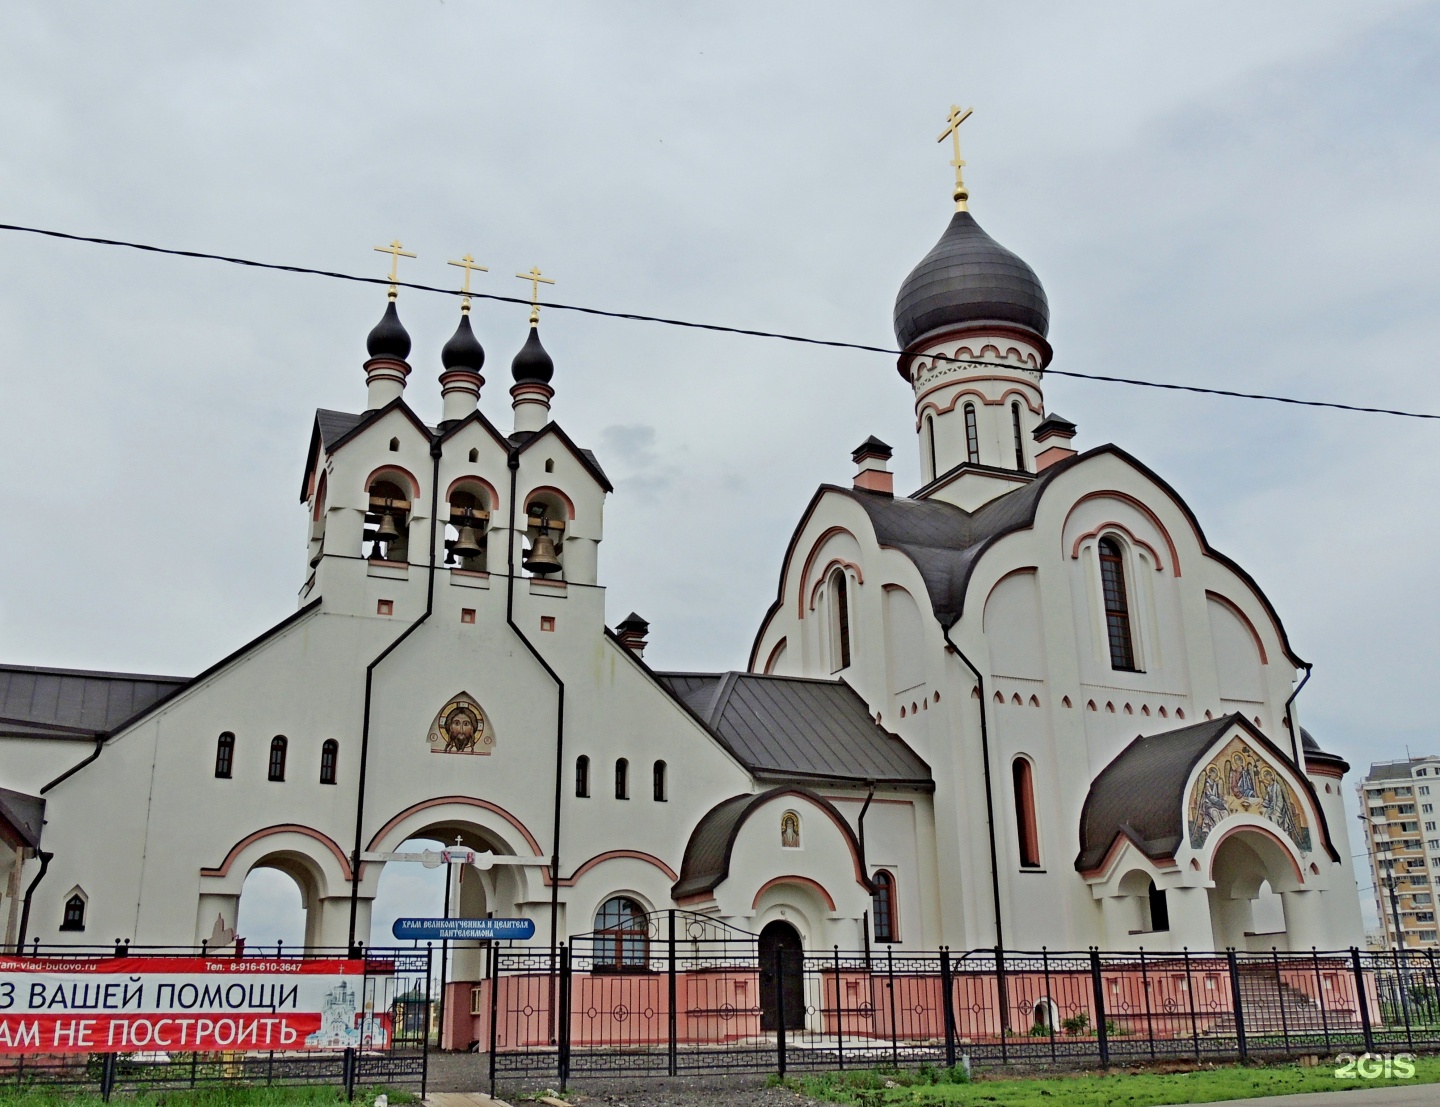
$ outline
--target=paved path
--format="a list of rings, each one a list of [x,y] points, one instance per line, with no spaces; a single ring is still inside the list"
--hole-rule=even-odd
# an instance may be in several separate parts
[[[423,1102],[428,1107],[511,1107],[504,1101],[495,1099],[484,1093],[474,1092],[437,1092],[427,1096]]]

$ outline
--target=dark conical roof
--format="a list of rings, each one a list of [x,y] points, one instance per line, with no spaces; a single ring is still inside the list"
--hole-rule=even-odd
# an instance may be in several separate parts
[[[999,322],[1026,329],[1044,338],[1048,330],[1048,303],[1043,287],[1033,271],[1024,261],[988,236],[968,211],[957,211],[937,244],[912,271],[902,285],[894,309],[894,326],[898,347],[908,350],[916,340],[935,332],[976,322]]]
[[[468,314],[462,314],[456,330],[441,350],[441,359],[444,369],[448,371],[460,369],[470,370],[478,373],[483,366],[485,357],[483,348],[474,334]]]
[[[367,337],[367,348],[371,357],[392,357],[403,361],[408,355],[411,348],[411,339],[399,318],[395,303],[392,299],[388,304],[385,313]]]
[[[538,327],[532,325],[525,343],[512,361],[512,376],[517,383],[530,382],[548,383],[553,375],[554,364],[552,359],[541,343],[538,334]]]

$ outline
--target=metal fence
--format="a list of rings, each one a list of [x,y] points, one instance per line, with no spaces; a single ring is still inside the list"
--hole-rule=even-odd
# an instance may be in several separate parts
[[[1370,953],[1361,951],[1154,953],[869,950],[856,952],[777,949],[706,917],[676,911],[655,913],[633,929],[578,936],[554,952],[496,947],[486,979],[473,985],[474,1038],[489,1050],[491,1084],[518,1077],[568,1078],[585,1075],[673,1075],[703,1072],[774,1072],[930,1065],[1103,1065],[1169,1059],[1217,1061],[1349,1051],[1440,1049],[1440,959],[1431,951]]]
[[[288,1050],[230,1050],[206,1052],[135,1051],[127,1053],[0,1053],[0,1084],[65,1085],[98,1090],[106,1100],[115,1089],[164,1089],[228,1083],[267,1084],[327,1084],[342,1087],[349,1097],[357,1086],[414,1089],[423,1097],[427,1085],[432,996],[432,956],[430,948],[362,949],[365,966],[359,999],[361,1008],[385,1027],[383,1042],[360,1048]],[[41,946],[27,946],[22,957],[72,964],[78,960],[127,957],[188,959],[217,956],[203,948],[145,947],[118,943],[111,947]],[[233,956],[240,960],[348,958],[348,949],[294,951],[272,946],[272,952],[243,948]]]

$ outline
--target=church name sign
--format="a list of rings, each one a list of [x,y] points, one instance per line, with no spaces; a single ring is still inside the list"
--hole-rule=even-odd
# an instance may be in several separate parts
[[[302,960],[213,958],[85,958],[0,957],[0,1054],[123,1052],[142,1050],[186,1052],[229,1050],[326,1050],[380,1047],[388,1041],[388,1017],[362,1010],[364,961],[343,959]]]
[[[392,924],[392,934],[398,940],[530,940],[535,934],[535,923],[527,918],[399,918]]]

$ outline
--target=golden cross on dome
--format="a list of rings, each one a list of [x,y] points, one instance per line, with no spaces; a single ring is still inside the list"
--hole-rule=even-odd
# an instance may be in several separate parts
[[[446,264],[464,269],[465,273],[461,308],[462,314],[468,314],[471,302],[470,289],[470,279],[472,271],[488,272],[488,268],[482,265],[475,264],[473,256],[467,252],[460,261],[450,260]]]
[[[391,255],[392,261],[388,279],[390,283],[388,297],[392,301],[396,299],[398,295],[397,278],[399,257],[414,258],[418,256],[414,253],[405,251],[397,238],[390,245],[372,248],[377,252],[387,253]]]
[[[967,211],[968,193],[963,181],[963,168],[966,163],[961,156],[959,126],[971,116],[973,109],[967,108],[962,110],[958,106],[952,105],[947,121],[947,126],[937,138],[937,142],[943,142],[946,137],[953,138],[953,158],[951,162],[955,169],[956,177],[954,196],[957,211]]]
[[[555,280],[541,276],[541,271],[535,266],[527,273],[517,273],[516,278],[529,281],[532,285],[532,308],[530,319],[532,325],[538,324],[539,316],[539,302],[538,287],[540,283],[555,285]]]

